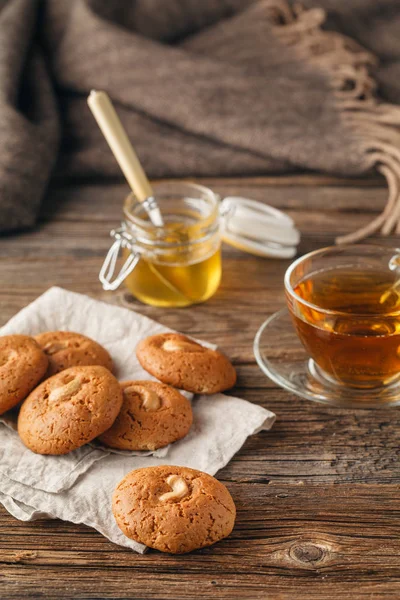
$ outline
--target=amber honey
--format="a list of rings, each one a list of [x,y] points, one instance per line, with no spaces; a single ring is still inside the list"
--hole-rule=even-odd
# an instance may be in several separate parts
[[[160,212],[162,223],[154,223],[144,203],[140,202],[132,193],[126,200],[124,206],[125,221],[122,228],[124,247],[125,265],[133,266],[124,274],[125,285],[137,299],[147,304],[163,307],[183,307],[208,300],[217,290],[221,277],[221,242],[219,200],[211,189],[189,182],[160,182],[153,185],[154,199]]]
[[[141,258],[134,270],[127,278],[125,282],[131,293],[142,302],[153,305],[166,307],[171,306],[182,307],[206,301],[213,295],[219,286],[221,275],[221,253],[219,249],[209,256],[194,262],[190,262],[190,256],[180,262],[171,264],[152,261],[145,258]]]
[[[299,337],[310,355],[324,372],[335,380],[354,387],[374,388],[389,383],[400,375],[400,286],[396,286],[395,274],[387,270],[380,270],[344,267],[318,271],[305,277],[293,289],[295,296],[313,305],[308,306],[300,301],[291,303],[290,308]]]

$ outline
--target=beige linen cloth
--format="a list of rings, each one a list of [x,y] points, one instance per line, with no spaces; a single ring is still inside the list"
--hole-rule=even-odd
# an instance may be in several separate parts
[[[15,418],[13,414],[4,415],[0,423],[0,501],[15,518],[26,521],[47,516],[92,526],[113,542],[143,553],[146,547],[128,539],[121,533],[114,520],[111,509],[111,497],[116,484],[132,469],[163,464],[183,465],[214,474],[225,465],[240,448],[248,436],[271,427],[276,416],[264,408],[240,399],[221,394],[198,396],[193,399],[194,424],[188,437],[152,455],[148,453],[111,452],[94,444],[85,446],[65,456],[39,456],[24,447],[15,430]],[[0,335],[23,333],[33,335],[45,330],[71,330],[80,332],[93,338],[106,347],[114,359],[117,376],[120,380],[150,378],[136,360],[134,349],[139,340],[146,336],[167,331],[165,327],[132,311],[98,301],[54,286],[11,319],[0,331]]]

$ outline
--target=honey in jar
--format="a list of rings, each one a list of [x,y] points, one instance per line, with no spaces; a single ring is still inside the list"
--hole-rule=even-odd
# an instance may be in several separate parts
[[[138,201],[132,193],[126,200],[124,207],[125,221],[118,235],[123,239],[124,257],[129,268],[124,276],[126,286],[137,299],[147,304],[166,307],[182,307],[206,301],[217,291],[221,277],[221,244],[218,197],[209,189],[196,184],[176,182],[167,182],[154,185],[155,198],[163,220],[163,226],[155,226],[150,219],[146,206]]]
[[[144,259],[140,260],[134,270],[125,280],[125,284],[129,290],[136,298],[145,303],[158,306],[183,307],[195,303],[204,302],[212,296],[219,286],[221,275],[221,253],[219,249],[209,256],[196,262],[189,262],[184,264],[176,263],[159,263]]]

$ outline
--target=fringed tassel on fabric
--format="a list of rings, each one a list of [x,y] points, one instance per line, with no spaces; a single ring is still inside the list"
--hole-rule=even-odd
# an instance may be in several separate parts
[[[300,57],[318,66],[329,74],[332,87],[337,100],[337,106],[344,120],[354,131],[365,151],[370,168],[374,168],[386,178],[389,190],[387,203],[383,212],[369,224],[352,233],[336,238],[337,245],[357,242],[379,231],[386,236],[393,232],[400,233],[400,107],[382,102],[375,96],[376,84],[369,70],[379,62],[375,56],[350,38],[338,33],[320,29],[326,18],[326,12],[320,8],[305,9],[297,4],[292,7],[284,0],[271,0],[266,2],[266,7],[270,12],[275,33],[285,45],[293,47]]]

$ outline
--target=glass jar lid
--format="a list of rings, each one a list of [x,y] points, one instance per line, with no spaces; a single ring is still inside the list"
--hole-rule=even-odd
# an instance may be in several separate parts
[[[295,256],[300,238],[300,234],[290,217],[277,209],[257,201],[242,197],[232,197],[224,198],[220,206],[220,211],[222,218],[222,237],[225,242],[245,252],[264,257],[283,258],[291,258]]]

